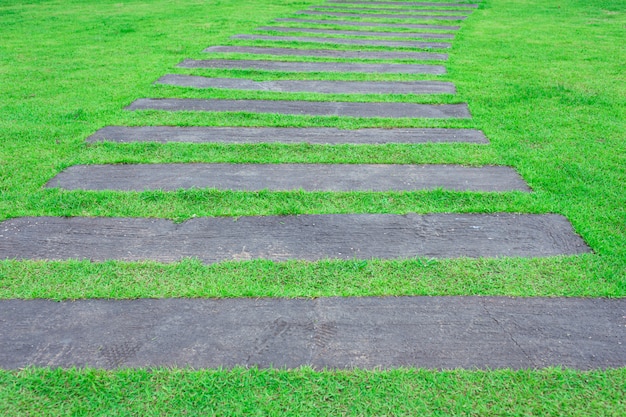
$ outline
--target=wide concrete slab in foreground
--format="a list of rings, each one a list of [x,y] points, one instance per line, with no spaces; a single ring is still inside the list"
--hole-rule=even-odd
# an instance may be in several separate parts
[[[337,30],[310,28],[278,27],[280,26],[266,26],[257,28],[257,30],[281,32],[288,32],[315,33],[335,35],[352,36],[388,37],[415,38],[451,39],[455,38],[453,34],[441,33],[409,32],[392,32],[370,31]]]
[[[304,190],[309,191],[410,191],[441,188],[458,191],[483,191],[488,192],[531,191],[523,180],[512,168],[500,166],[467,167],[455,165],[377,165],[355,164],[212,164],[192,163],[188,164],[131,164],[109,165],[77,165],[68,168],[49,181],[47,186],[73,190],[116,190],[120,191],[173,190],[195,188],[212,188],[224,190],[257,191],[266,189],[274,191]]]
[[[85,140],[89,142],[109,141],[114,142],[158,142],[162,143],[173,142],[206,143],[299,143],[322,144],[361,144],[412,143],[453,143],[457,142],[483,144],[489,143],[482,131],[470,129],[444,129],[430,128],[368,129],[344,130],[333,128],[314,128],[218,127],[132,126],[108,126],[99,130]]]
[[[466,104],[447,104],[437,105],[396,102],[325,102],[303,101],[253,100],[223,100],[189,99],[161,99],[145,98],[136,100],[125,108],[129,110],[199,111],[220,112],[241,112],[298,115],[331,116],[397,118],[467,118],[471,117]]]
[[[223,59],[199,60],[185,59],[177,67],[186,68],[209,68],[232,69],[251,69],[267,71],[296,72],[317,72],[390,73],[440,74],[446,73],[445,67],[437,65],[403,64],[387,64],[332,62],[303,62],[260,60],[231,60]],[[220,50],[216,52],[267,53],[285,55],[292,55],[293,50],[277,50],[277,48],[258,48],[252,52],[249,48],[236,50],[232,48],[228,50]],[[336,57],[334,53],[326,54],[314,51],[301,54],[305,56],[321,56]],[[358,52],[354,51],[355,57],[360,57]]]
[[[291,36],[250,35],[241,34],[231,36],[231,39],[260,40],[287,42],[322,43],[347,45],[366,46],[401,47],[406,48],[450,48],[451,44],[444,42],[399,41],[377,40],[352,39],[344,38],[309,37]]]
[[[419,29],[442,30],[459,30],[461,26],[454,26],[423,24],[399,23],[390,23],[349,20],[330,20],[326,19],[322,20],[308,19],[278,18],[274,21],[279,22],[304,23],[311,24],[336,25],[341,26],[354,26],[377,27],[391,27],[398,28]]]
[[[304,10],[304,11],[295,12],[295,14],[314,15],[321,15],[341,17],[362,18],[383,18],[403,20],[464,20],[468,16],[433,15],[429,15],[425,14],[424,15],[410,14],[380,14],[376,13],[366,14],[361,14],[345,12],[315,11]]]
[[[586,370],[626,367],[626,299],[615,299],[464,297],[367,297],[361,298],[277,299],[166,299],[51,301],[45,300],[0,300],[0,368],[19,369],[29,366],[48,367],[92,367],[109,369],[123,367],[178,367],[209,368],[243,366],[294,368],[307,365],[319,369],[383,368],[414,367],[436,369],[466,368],[473,369],[566,367]]]
[[[431,214],[427,215],[357,214],[245,217],[231,218],[195,218],[178,225],[166,219],[142,218],[33,217],[11,219],[0,223],[0,259],[66,260],[71,259],[174,262],[193,256],[206,263],[256,259],[267,259],[275,261],[337,259],[399,259],[417,257],[453,258],[458,257],[539,257],[585,253],[591,251],[581,238],[574,233],[569,222],[560,215],[524,215],[502,213],[498,214]]]
[[[344,81],[322,80],[289,80],[257,81],[240,78],[219,78],[198,76],[182,74],[166,74],[158,79],[155,84],[197,88],[211,88],[256,91],[285,92],[305,92],[329,94],[455,94],[456,90],[454,84],[448,82],[434,81],[409,81],[405,82],[391,81]]]

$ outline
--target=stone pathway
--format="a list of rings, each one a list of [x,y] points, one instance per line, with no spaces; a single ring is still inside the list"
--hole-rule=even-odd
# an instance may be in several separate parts
[[[433,368],[517,368],[563,366],[586,369],[626,365],[624,346],[626,306],[625,300],[515,299],[500,297],[367,297],[363,298],[191,300],[91,300],[57,303],[41,300],[0,300],[0,366],[13,369],[29,366],[93,366],[105,368],[151,366],[231,367],[236,365],[292,367],[371,368],[409,366]],[[0,259],[73,259],[174,262],[190,256],[207,263],[255,259],[316,261],[323,259],[399,259],[419,257],[544,257],[592,252],[561,215],[494,213],[490,214],[341,214],[191,219],[179,225],[164,219],[132,218],[40,217],[11,219],[0,223]],[[511,167],[439,165],[289,164],[139,164],[73,166],[56,176],[46,186],[77,190],[170,190],[195,187],[227,190],[404,191],[438,188],[468,191],[532,191]],[[400,144],[461,142],[485,146],[489,142],[482,132],[469,129],[373,129],[341,130],[333,128],[110,126],[98,131],[86,141],[224,143]],[[467,104],[422,104],[406,102],[327,102],[279,100],[232,100],[165,98],[138,98],[126,110],[233,112],[372,118],[471,118]],[[242,34],[231,37],[240,41],[298,41],[298,47],[210,46],[204,52],[354,59],[446,60],[448,55],[411,49],[448,48],[450,43],[360,39],[356,37],[399,37],[389,32],[282,27],[275,26],[258,29],[346,36],[341,38],[250,35]],[[359,94],[366,93],[454,94],[454,85],[437,81],[371,82],[277,80],[262,81],[167,74],[156,83],[186,87]],[[283,18],[276,21],[317,25],[430,29],[424,33],[402,33],[402,37],[454,38],[452,34],[436,34],[436,30],[459,30],[459,26],[383,22],[374,19],[463,20],[476,4],[333,0],[328,3],[361,12],[360,4],[405,6],[395,14],[369,14],[307,10],[296,13],[374,20],[322,20]],[[442,65],[213,59],[182,61],[180,68],[254,69],[262,71],[444,74]],[[445,7],[465,8],[446,13],[418,8]],[[308,43],[325,43],[329,49],[304,49]],[[367,48],[379,46],[408,49],[378,51]],[[331,49],[346,44],[350,50]]]

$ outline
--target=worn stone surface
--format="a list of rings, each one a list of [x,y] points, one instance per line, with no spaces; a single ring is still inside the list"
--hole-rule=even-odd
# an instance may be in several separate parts
[[[235,69],[253,69],[267,71],[296,72],[344,72],[367,73],[404,73],[427,74],[442,74],[446,72],[445,67],[437,65],[403,64],[381,64],[330,62],[300,62],[253,60],[228,60],[224,59],[196,60],[186,59],[177,66],[183,68],[212,68]],[[217,52],[267,53],[285,55],[294,55],[291,50],[286,50],[274,48],[248,48],[244,49],[233,47],[227,50],[213,50]],[[331,51],[314,51],[302,53],[312,56],[359,57],[365,54],[361,54],[356,51],[348,56],[340,52],[334,55]],[[378,58],[390,57],[388,52]],[[375,59],[376,56],[369,56]]]
[[[412,32],[391,32],[369,31],[334,30],[327,29],[307,28],[279,27],[281,26],[266,26],[257,28],[257,30],[273,31],[278,32],[291,32],[312,33],[316,33],[333,35],[356,36],[387,37],[420,38],[427,38],[450,39],[454,38],[454,34],[440,33]]]
[[[130,164],[108,165],[77,165],[69,167],[49,181],[47,186],[73,190],[113,190],[130,191],[187,189],[192,188],[212,188],[227,190],[257,191],[267,189],[275,191],[297,190],[316,191],[408,191],[441,188],[460,191],[531,191],[523,180],[512,168],[500,166],[467,167],[452,165],[335,164],[214,164],[193,163],[189,164]]]
[[[446,104],[438,105],[390,102],[336,102],[257,100],[216,100],[194,99],[161,99],[146,98],[136,100],[125,108],[129,110],[200,111],[225,112],[274,113],[278,114],[359,117],[406,118],[467,118],[471,117],[466,104]]]
[[[234,143],[291,143],[336,144],[435,143],[447,143],[460,142],[482,144],[489,143],[482,131],[470,129],[422,129],[418,128],[342,130],[334,128],[280,128],[258,127],[245,128],[233,127],[185,127],[163,126],[138,126],[134,127],[120,126],[108,126],[99,130],[85,140],[89,142],[109,141],[116,142],[147,142]]]
[[[341,17],[368,18],[383,18],[407,20],[463,20],[467,18],[467,16],[432,15],[392,14],[360,14],[344,12],[316,11],[304,10],[303,11],[295,12],[295,14],[314,15],[321,15]]]
[[[413,367],[436,369],[473,369],[566,367],[584,370],[625,367],[626,363],[626,299],[533,298],[471,297],[383,297],[292,299],[167,299],[54,301],[42,300],[0,300],[0,368],[19,369],[29,366],[48,367],[92,367],[109,369],[123,367],[178,367],[209,368],[243,366],[290,368],[308,365],[318,369],[383,368]]]
[[[181,74],[167,74],[159,79],[154,83],[175,86],[201,88],[213,88],[258,91],[285,92],[303,92],[337,94],[456,94],[454,84],[448,82],[430,81],[392,82],[376,81],[343,81],[321,80],[289,80],[259,81],[237,78],[213,78]]]
[[[359,12],[364,11],[381,11],[387,13],[411,13],[434,14],[468,14],[474,11],[466,9],[464,10],[442,9],[418,9],[396,8],[391,8],[387,7],[383,8],[365,7],[359,7],[339,5],[311,6],[310,9],[317,10],[328,10],[340,12],[350,12],[355,11]]]
[[[424,24],[396,23],[365,22],[347,20],[323,20],[305,19],[283,18],[278,18],[274,21],[281,22],[285,22],[300,23],[333,25],[346,26],[358,26],[381,27],[389,27],[413,29],[447,30],[459,30],[461,26],[447,26]]]
[[[477,8],[479,4],[459,3],[450,3],[428,2],[413,2],[391,1],[369,1],[347,0],[328,0],[328,3],[360,4],[375,5],[400,5],[426,7],[458,7]]]
[[[206,49],[202,52],[213,53],[242,53],[266,55],[289,56],[308,56],[334,58],[377,59],[441,60],[447,60],[448,56],[447,54],[429,52],[384,52],[368,51],[348,50],[314,49],[276,48],[256,47],[234,46],[214,46]],[[445,71],[445,67],[437,66],[439,71]],[[340,66],[345,63],[332,63]],[[415,66],[422,67],[420,64]],[[432,66],[423,66],[427,68]],[[187,61],[195,61],[193,60],[184,60]]]
[[[241,35],[232,35],[230,39],[258,40],[294,42],[315,43],[323,43],[368,46],[402,47],[407,48],[449,48],[451,43],[439,42],[400,41],[373,40],[338,38],[312,37],[288,36],[253,35],[241,34]]]
[[[232,218],[195,218],[178,225],[168,220],[151,218],[38,217],[10,219],[0,223],[0,259],[66,260],[71,259],[138,261],[150,260],[167,263],[191,257],[210,263],[232,260],[267,259],[275,261],[337,259],[400,259],[416,257],[452,258],[457,257],[541,257],[591,252],[582,239],[574,233],[569,222],[560,215],[501,214],[430,214],[426,215],[358,214],[244,217]]]

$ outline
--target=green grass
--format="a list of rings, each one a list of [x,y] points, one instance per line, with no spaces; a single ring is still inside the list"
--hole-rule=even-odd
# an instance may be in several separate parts
[[[193,259],[173,264],[70,261],[56,262],[0,261],[0,298],[48,298],[52,299],[170,297],[294,297],[404,295],[486,295],[620,297],[626,296],[626,92],[623,38],[626,16],[621,0],[486,0],[461,26],[449,51],[446,76],[376,74],[300,74],[245,70],[191,70],[174,68],[184,58],[204,59],[218,57],[257,58],[246,54],[202,54],[204,47],[227,44],[295,47],[297,43],[229,41],[231,34],[248,33],[277,17],[324,18],[292,15],[294,11],[323,1],[275,0],[28,1],[4,0],[0,9],[0,220],[23,216],[151,216],[183,221],[192,217],[327,213],[490,212],[563,213],[593,250],[593,254],[535,259],[434,259],[298,262],[249,261],[204,265]],[[207,414],[394,415],[619,415],[624,410],[625,370],[584,372],[556,369],[528,371],[363,371],[329,372],[265,370],[203,371],[179,370],[120,370],[114,371],[29,369],[0,372],[0,411],[5,415],[173,415],[203,411]],[[184,162],[448,163],[470,165],[512,165],[532,187],[533,193],[482,193],[435,191],[396,193],[233,192],[210,190],[134,193],[66,191],[41,187],[62,169],[74,164]],[[491,145],[446,144],[359,146],[352,145],[86,144],[83,139],[105,125],[161,125],[225,126],[326,126],[347,129],[366,127],[454,127],[483,129]],[[468,120],[370,119],[234,113],[215,114],[124,111],[123,107],[139,97],[174,97],[468,103],[474,118]],[[258,79],[415,80],[432,78],[457,84],[457,96],[284,94],[154,86],[151,82],[169,72]],[[394,31],[402,29],[332,26],[327,28]],[[303,44],[304,48],[321,49],[329,45]],[[262,59],[287,60],[291,58],[266,56]]]

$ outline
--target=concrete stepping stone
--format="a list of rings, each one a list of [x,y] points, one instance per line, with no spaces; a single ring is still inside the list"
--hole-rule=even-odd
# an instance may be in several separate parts
[[[225,127],[186,127],[164,126],[138,126],[134,127],[120,126],[108,126],[99,130],[85,140],[91,143],[105,141],[124,143],[131,142],[157,142],[161,143],[176,142],[202,143],[291,143],[330,144],[371,144],[404,143],[410,144],[425,143],[463,143],[485,144],[489,142],[482,131],[470,129],[440,129],[434,128],[384,129],[368,128],[370,129],[344,130],[333,128],[311,128]]]
[[[214,46],[205,49],[203,52],[210,53],[240,53],[266,55],[287,56],[301,56],[314,57],[368,59],[399,59],[422,60],[448,60],[448,54],[428,52],[387,52],[348,50],[320,49],[306,49],[263,47],[229,46]],[[334,65],[342,65],[346,63],[333,62]],[[195,60],[185,60],[184,62],[192,62]],[[445,67],[441,68],[445,74]]]
[[[312,24],[338,25],[339,26],[356,26],[379,27],[389,27],[398,28],[417,29],[442,30],[459,30],[461,26],[447,26],[424,24],[396,23],[365,22],[345,20],[325,20],[305,19],[283,18],[278,18],[273,21],[280,22],[305,23]]]
[[[310,28],[297,28],[273,26],[258,27],[257,30],[284,32],[320,33],[323,34],[352,36],[393,37],[416,38],[450,39],[454,38],[454,34],[438,33],[429,33],[413,32],[409,33],[405,32],[391,32],[369,31],[334,30]]]
[[[156,299],[112,300],[98,299],[58,302],[47,300],[1,300],[0,308],[0,330],[0,366],[5,369],[20,369],[31,366],[44,367],[146,368],[151,367],[231,368],[235,366],[289,368],[308,366],[318,369],[386,369],[404,367],[439,369],[532,369],[548,367],[561,367],[585,370],[625,367],[626,350],[622,344],[626,336],[626,299],[467,297],[446,297],[369,297],[298,299],[257,298],[231,299]]]
[[[327,3],[354,4],[381,5],[403,5],[408,6],[431,7],[458,7],[477,8],[479,4],[457,3],[450,3],[428,2],[414,2],[392,1],[369,1],[347,0],[328,0]]]
[[[231,78],[213,78],[181,74],[167,74],[154,82],[157,84],[198,88],[213,88],[258,91],[289,92],[303,92],[339,94],[456,94],[454,84],[448,82],[430,81],[390,82],[364,81],[290,80],[262,81],[255,81],[247,79]]]
[[[320,15],[341,17],[364,18],[382,18],[414,20],[463,20],[467,18],[467,16],[429,15],[392,14],[360,14],[344,12],[314,11],[302,10],[294,13],[296,14],[313,15]]]
[[[483,191],[490,192],[531,191],[519,174],[509,167],[499,166],[468,167],[453,165],[401,165],[379,164],[226,164],[185,163],[181,164],[130,164],[108,165],[78,165],[67,168],[47,183],[46,188],[58,187],[69,190],[103,190],[134,191],[157,190],[172,191],[180,189],[207,188],[224,190],[255,191],[265,190],[278,191],[304,190],[311,191],[409,191],[441,188],[458,191]]]
[[[74,217],[49,217],[15,218],[0,223],[0,259],[64,260],[71,259],[138,261],[175,262],[192,256],[205,263],[254,259],[266,259],[275,261],[298,260],[315,261],[325,259],[400,259],[418,257],[452,258],[459,257],[541,257],[587,253],[591,251],[563,216],[550,214],[544,215],[502,213],[498,214],[404,214],[345,214],[219,218],[194,218],[178,225],[166,219],[144,218]]]
[[[352,45],[369,46],[403,47],[406,48],[449,48],[451,43],[439,42],[402,41],[371,40],[338,38],[312,37],[280,36],[258,35],[249,35],[241,34],[241,35],[232,35],[230,39],[255,40],[278,41],[285,42],[324,43]]]
[[[442,74],[446,73],[445,67],[437,65],[403,64],[378,64],[331,62],[304,62],[282,61],[250,60],[229,60],[225,59],[197,60],[186,59],[177,66],[181,68],[208,68],[231,69],[251,69],[267,71],[294,72],[330,72],[377,73],[403,73],[426,74]],[[253,48],[232,50],[232,47],[227,51],[238,52],[266,52],[290,55],[292,50],[273,50],[277,48],[254,48],[254,51],[248,51]],[[329,52],[328,56],[335,55],[332,51],[320,51],[319,56],[325,52]],[[214,50],[220,53],[224,50]],[[353,55],[359,55],[356,51]],[[273,49],[268,51],[265,49]]]
[[[471,118],[467,104],[442,104],[438,105],[397,102],[336,102],[257,100],[230,100],[204,99],[144,98],[136,100],[124,109],[133,111],[140,110],[189,111],[232,112],[268,113],[296,115],[331,116],[397,118]]]
[[[396,8],[391,8],[387,7],[383,8],[363,7],[358,7],[342,5],[322,6],[312,6],[308,9],[315,10],[328,10],[340,12],[350,12],[355,11],[359,12],[364,11],[380,11],[392,13],[411,13],[434,14],[469,14],[473,12],[472,10],[435,9],[418,9]]]

